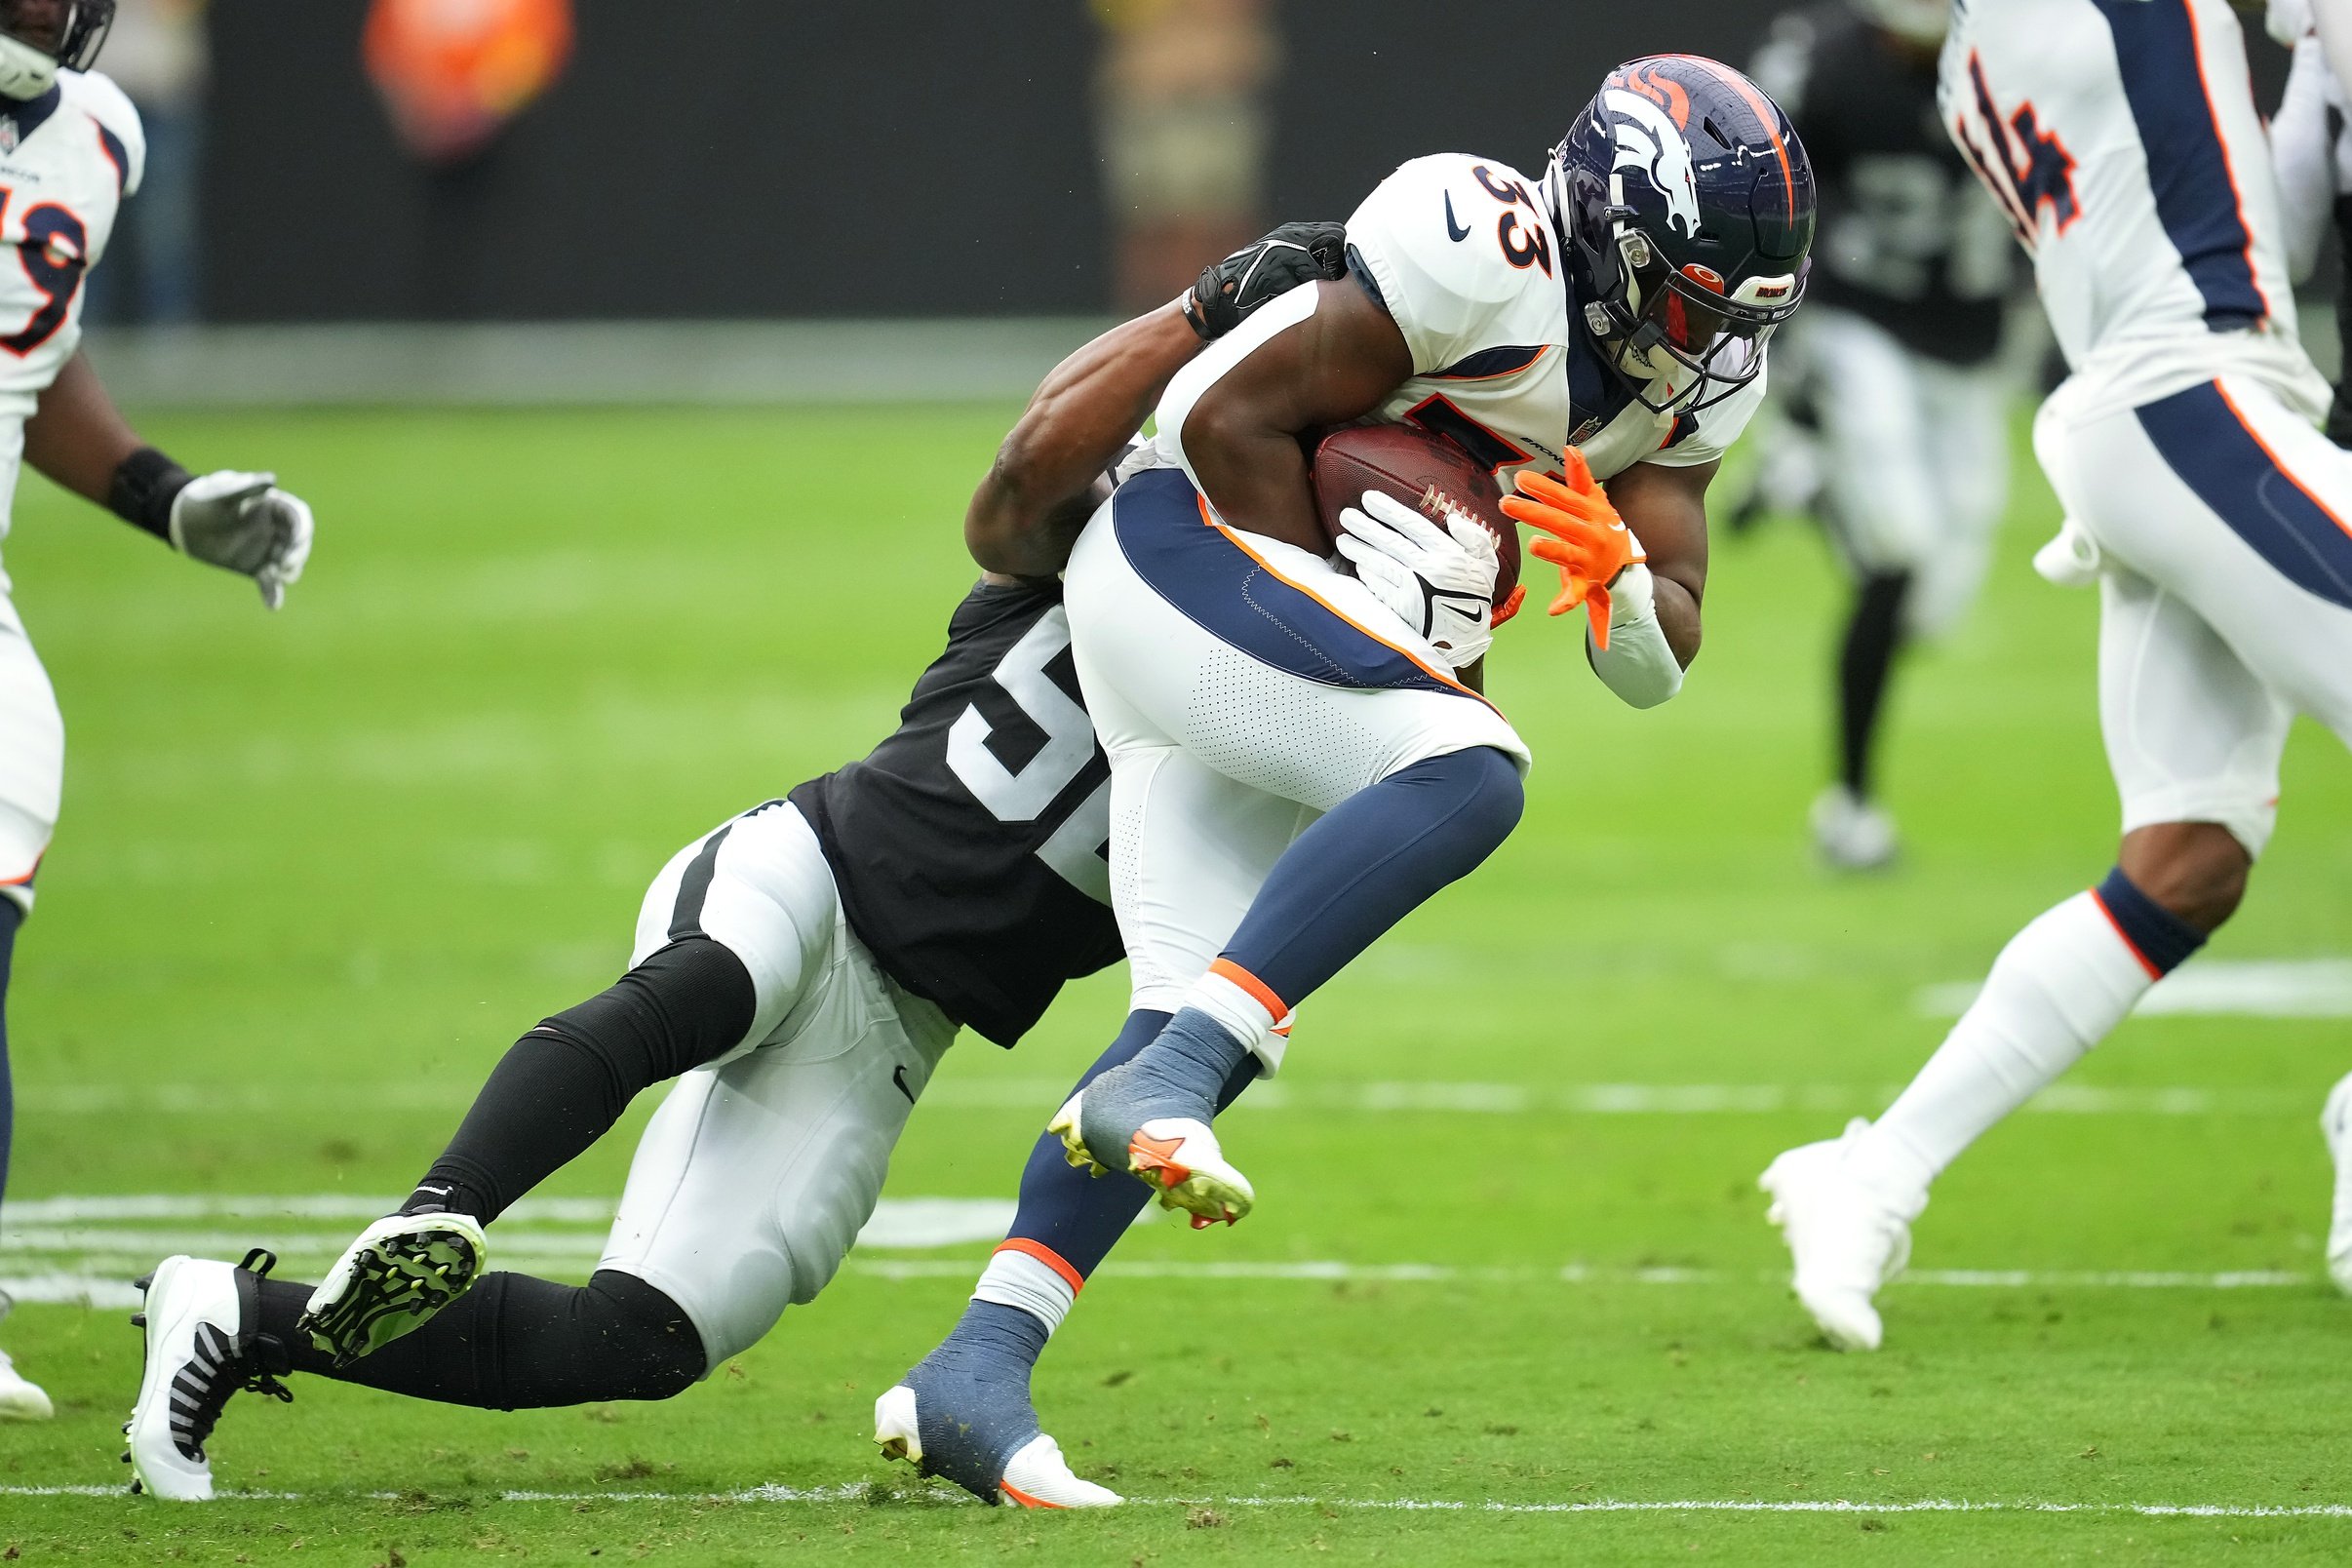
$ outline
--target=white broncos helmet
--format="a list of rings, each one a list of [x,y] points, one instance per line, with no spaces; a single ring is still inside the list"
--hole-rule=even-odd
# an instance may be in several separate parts
[[[115,15],[116,0],[0,0],[0,97],[20,101],[38,98],[54,87],[59,68],[86,69],[97,58]]]
[[[1901,38],[1924,45],[1940,45],[1945,37],[1950,16],[1950,0],[1856,0],[1859,10],[1877,25]]]

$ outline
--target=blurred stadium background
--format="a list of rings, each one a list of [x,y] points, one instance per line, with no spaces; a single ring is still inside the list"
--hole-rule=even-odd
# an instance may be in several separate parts
[[[972,571],[954,538],[965,495],[1039,373],[1116,311],[1167,298],[1208,257],[1283,216],[1340,217],[1397,160],[1443,145],[1536,163],[1610,63],[1660,48],[1746,59],[1778,6],[1509,0],[872,0],[819,8],[763,0],[123,0],[160,23],[148,122],[178,118],[183,168],[132,206],[157,232],[107,257],[92,357],[151,437],[190,461],[272,465],[319,507],[319,553],[281,618],[30,480],[7,558],[68,715],[67,809],[11,996],[20,1120],[0,1268],[23,1300],[6,1343],[59,1400],[59,1422],[0,1436],[0,1538],[114,1556],[534,1551],[617,1548],[692,1562],[817,1532],[843,1552],[1034,1548],[1039,1523],[831,1489],[879,1475],[861,1427],[873,1396],[952,1319],[1048,1099],[1093,1053],[1123,994],[1115,976],[1078,987],[1014,1059],[967,1042],[924,1101],[892,1175],[887,1219],[831,1291],[725,1375],[670,1405],[492,1417],[306,1384],[294,1411],[241,1400],[214,1444],[223,1483],[302,1494],[199,1515],[132,1514],[107,1491],[138,1357],[116,1285],[164,1249],[279,1244],[297,1278],[422,1165],[506,1042],[616,972],[642,883],[680,842],[877,739]],[[2210,994],[2141,1020],[1952,1174],[1918,1232],[1923,1270],[1889,1297],[1900,1347],[1874,1358],[1824,1355],[1785,1297],[1753,1177],[1775,1151],[1883,1105],[2017,923],[2104,870],[2114,825],[2093,705],[2094,602],[2040,585],[2024,561],[2057,518],[2023,447],[2017,496],[1983,609],[1905,690],[1892,774],[1914,852],[1894,878],[1832,882],[1809,862],[1802,815],[1828,746],[1821,694],[1841,591],[1818,538],[1788,526],[1723,547],[1693,688],[1657,716],[1622,711],[1538,625],[1499,651],[1497,688],[1539,751],[1528,825],[1494,868],[1439,900],[1317,1003],[1291,1071],[1243,1119],[1269,1203],[1231,1235],[1138,1233],[1054,1345],[1039,1404],[1081,1467],[1147,1497],[1306,1499],[1057,1522],[1069,1550],[1161,1562],[1321,1548],[1417,1560],[2036,1560],[2077,1552],[2164,1561],[2251,1546],[2276,1559],[2341,1560],[2345,1523],[2285,1509],[2342,1501],[2342,1308],[2319,1277],[2327,1166],[2311,1118],[2343,1061],[2352,779],[2324,736],[2297,735],[2291,805],[2248,909],[2199,963],[2295,960],[2307,992],[2267,1016]],[[506,1263],[584,1274],[646,1106],[508,1228]],[[404,25],[504,20],[511,44],[437,50],[384,31]],[[771,1482],[823,1494],[726,1510],[693,1499]],[[810,618],[804,583],[847,584],[855,615]],[[1629,1511],[1561,1519],[1544,1509],[1614,1498]],[[2256,38],[2271,98],[2285,57]]]
[[[99,333],[94,352],[117,390],[137,403],[770,401],[1022,396],[1053,359],[1116,311],[1166,299],[1209,257],[1288,216],[1343,216],[1392,166],[1434,145],[1474,147],[1534,166],[1608,64],[1662,47],[1746,60],[1783,6],[1748,0],[1676,9],[1460,0],[1434,39],[1428,7],[1409,0],[1010,0],[979,7],[894,0],[836,7],[677,0],[658,19],[621,0],[430,0],[372,8],[376,25],[413,11],[417,32],[499,24],[529,43],[436,49],[370,45],[367,0],[126,0],[126,14],[165,16],[174,43],[137,49],[126,81],[182,156],[159,155],[128,246],[102,268],[93,323],[199,324],[236,332]],[[2274,100],[2287,59],[2255,31],[2256,71]],[[2329,369],[2336,357],[2324,309],[2309,333]],[[139,225],[176,233],[157,259]]]

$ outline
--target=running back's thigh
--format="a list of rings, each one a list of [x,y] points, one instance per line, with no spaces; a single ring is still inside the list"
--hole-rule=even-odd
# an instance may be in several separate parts
[[[1526,765],[1527,748],[1499,711],[1461,685],[1448,665],[1355,579],[1303,551],[1209,523],[1182,472],[1161,469],[1130,480],[1084,530],[1066,575],[1077,670],[1115,769],[1121,751],[1172,744],[1237,783],[1321,811],[1416,761],[1489,745]]]
[[[0,893],[30,909],[33,876],[50,841],[59,812],[63,756],[63,727],[51,684],[12,607],[0,596]]]
[[[735,1052],[745,1051],[787,1025],[834,942],[841,910],[838,890],[815,835],[796,805],[778,799],[730,819],[678,851],[654,879],[641,905],[632,957],[633,965],[672,942],[695,935],[717,940],[744,963],[754,982],[754,1023]]]
[[[807,1303],[825,1286],[871,1216],[908,1115],[954,1036],[954,1026],[931,1004],[903,992],[883,975],[844,924],[786,1029],[744,1055],[683,1076],[646,1127],[600,1268],[628,1272],[673,1297],[693,1320],[713,1369],[764,1337],[789,1306]]]
[[[2248,669],[2290,706],[2311,715],[2352,744],[2352,456],[2330,443],[2257,381],[2229,375],[2133,410],[2074,415],[2060,393],[2036,428],[2037,447],[2069,513],[2115,558],[2190,608]]]
[[[1112,890],[1114,906],[1130,963],[1131,1008],[1174,1011],[1231,938],[1274,862],[1317,813],[1281,797],[1238,783],[1176,746],[1127,749],[1113,758]]]

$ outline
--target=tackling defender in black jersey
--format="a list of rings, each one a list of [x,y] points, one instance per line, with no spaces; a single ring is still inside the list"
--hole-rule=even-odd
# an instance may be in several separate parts
[[[612,988],[527,1032],[501,1060],[458,1130],[399,1212],[367,1229],[317,1289],[265,1277],[274,1260],[257,1251],[243,1265],[167,1258],[144,1284],[145,1368],[127,1432],[137,1484],[164,1497],[200,1501],[213,1495],[205,1445],[228,1398],[242,1388],[288,1395],[279,1378],[307,1372],[443,1402],[505,1409],[674,1395],[751,1344],[827,1282],[871,1212],[907,1113],[960,1025],[1010,1047],[1069,980],[1109,965],[1123,953],[1107,898],[1108,769],[1078,694],[1054,563],[1108,490],[1102,479],[1180,367],[1271,296],[1341,271],[1338,225],[1292,225],[1206,269],[1191,294],[1086,345],[1050,373],[972,500],[965,535],[976,546],[1036,539],[1042,551],[1036,576],[988,575],[956,609],[944,650],[918,681],[896,731],[865,758],[725,823],[676,855],[646,895],[632,967]],[[646,1130],[601,1267],[584,1288],[484,1268],[486,1225],[614,1124],[638,1090],[681,1078]],[[1034,1486],[1082,1488],[1043,1437],[1024,1465]]]
[[[1776,404],[1785,417],[1762,449],[1757,495],[1743,517],[1766,505],[1820,516],[1855,587],[1836,670],[1837,774],[1812,807],[1816,846],[1831,867],[1862,871],[1887,864],[1898,850],[1893,821],[1879,804],[1873,766],[1892,668],[1906,643],[1940,636],[1964,616],[1982,579],[2007,490],[2009,379],[2002,348],[2018,255],[2005,221],[1961,160],[1937,115],[1937,53],[1949,8],[1947,0],[1834,0],[1782,16],[1754,62],[1755,79],[1796,121],[1822,186],[1821,226],[1806,308],[1775,347]]]

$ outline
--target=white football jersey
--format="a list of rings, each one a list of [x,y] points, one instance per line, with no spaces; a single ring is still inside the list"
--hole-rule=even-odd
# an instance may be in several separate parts
[[[1940,114],[1964,156],[2003,207],[2033,259],[2042,301],[2070,368],[2132,402],[2149,401],[2230,369],[2258,375],[2316,415],[2328,393],[2300,348],[2271,154],[2252,96],[2241,29],[2226,0],[1957,0],[1939,73]]]
[[[22,424],[80,342],[84,279],[103,255],[124,199],[138,188],[146,150],[137,113],[127,97],[103,75],[66,70],[51,93],[0,116],[0,538],[5,538],[22,444]]]
[[[1492,465],[1508,490],[1510,474],[1528,467],[1558,475],[1566,446],[1580,446],[1595,476],[1604,480],[1640,461],[1686,467],[1719,458],[1745,425],[1764,394],[1761,373],[1741,392],[1694,414],[1653,413],[1629,393],[1583,330],[1568,287],[1554,220],[1537,183],[1499,160],[1441,153],[1412,160],[1388,176],[1347,220],[1350,265],[1383,302],[1411,351],[1414,372],[1375,413],[1378,421],[1414,423],[1451,436]]]

